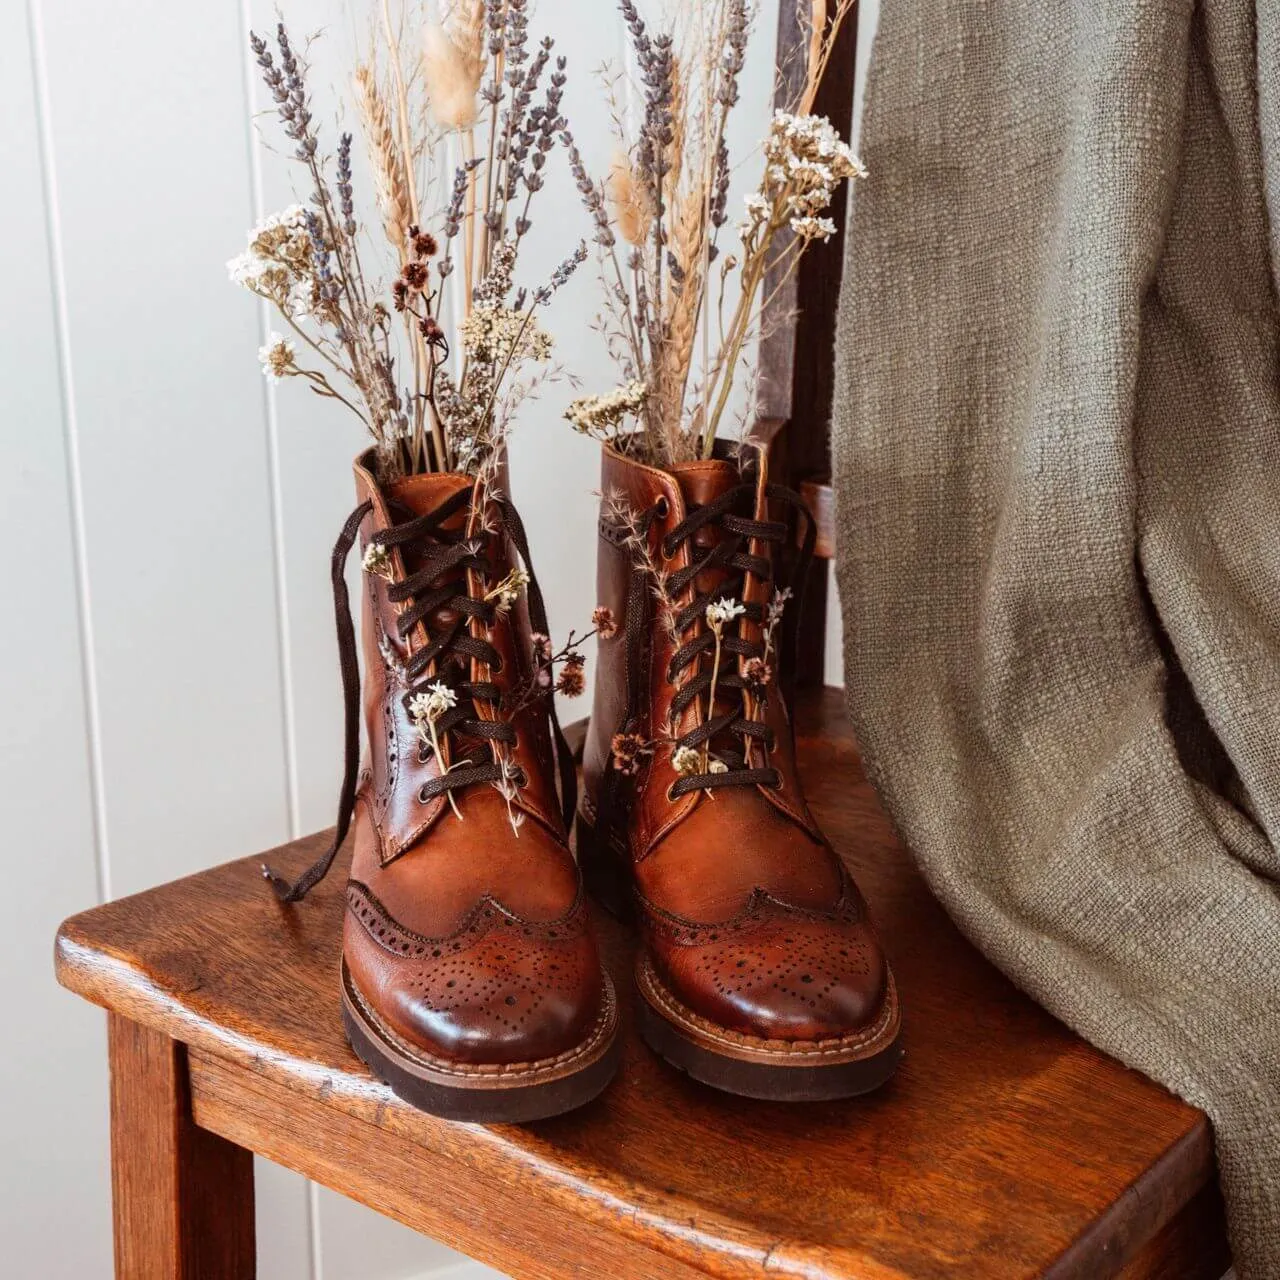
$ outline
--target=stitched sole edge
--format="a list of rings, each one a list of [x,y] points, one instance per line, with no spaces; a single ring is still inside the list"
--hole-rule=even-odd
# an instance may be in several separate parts
[[[777,1041],[743,1035],[713,1023],[688,1009],[663,985],[647,956],[640,954],[636,966],[636,984],[642,998],[637,1005],[637,1020],[643,1038],[662,1058],[694,1079],[730,1093],[760,1099],[782,1101],[822,1101],[850,1097],[874,1091],[890,1079],[902,1058],[900,1010],[893,978],[890,972],[883,1008],[875,1023],[852,1036],[820,1041]]]
[[[343,1025],[351,1047],[372,1072],[406,1102],[418,1109],[446,1119],[476,1123],[522,1123],[561,1114],[593,1100],[608,1085],[617,1069],[619,1053],[617,1039],[618,1013],[612,982],[605,973],[601,1011],[587,1038],[567,1053],[536,1061],[506,1064],[460,1064],[433,1057],[408,1044],[381,1021],[353,983],[344,961],[341,967]]]

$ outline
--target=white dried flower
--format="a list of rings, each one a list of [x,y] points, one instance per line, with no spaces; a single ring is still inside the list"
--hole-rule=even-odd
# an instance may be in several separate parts
[[[707,624],[714,630],[719,630],[722,626],[745,613],[745,606],[740,603],[729,598],[721,598],[707,606],[705,613]]]
[[[507,754],[503,753],[499,756],[500,778],[491,783],[503,798],[506,804],[508,820],[514,834],[518,839],[520,828],[524,825],[525,814],[515,807],[523,771]]]
[[[766,624],[771,629],[777,626],[781,620],[786,604],[793,596],[793,590],[789,588],[775,589],[766,608]]]
[[[296,371],[295,355],[296,351],[295,343],[272,331],[266,344],[259,348],[258,356],[265,376],[272,382],[277,382]]]
[[[723,774],[728,772],[728,766],[724,761],[717,759],[711,759],[708,764],[707,771],[711,774]]]
[[[438,680],[427,685],[425,689],[413,695],[408,704],[409,714],[420,727],[433,725],[440,716],[457,705],[457,697],[454,691]]]
[[[699,773],[702,767],[700,753],[696,750],[687,746],[679,746],[673,752],[671,758],[671,765],[677,773],[687,776]]]
[[[770,201],[758,191],[749,193],[743,198],[747,216],[739,223],[737,230],[741,239],[745,241],[749,240],[756,230],[770,220],[772,209]]]
[[[766,166],[760,190],[746,197],[747,217],[738,229],[744,240],[749,241],[777,207],[785,211],[792,229],[805,240],[826,239],[835,231],[830,220],[821,216],[831,203],[839,183],[845,179],[866,176],[865,167],[825,117],[776,112],[764,147]]]
[[[248,232],[248,245],[245,252],[227,262],[230,280],[277,305],[290,316],[303,316],[310,314],[316,299],[316,282],[313,268],[312,245],[306,208],[298,203],[265,218]]]
[[[806,240],[818,239],[825,241],[836,233],[836,225],[832,219],[825,217],[802,216],[790,219],[790,227],[801,239]]]
[[[549,361],[555,341],[537,322],[530,313],[503,306],[478,306],[461,322],[460,331],[464,352],[476,362],[502,367],[529,359],[540,362]]]
[[[496,612],[500,616],[508,612],[518,599],[520,594],[528,585],[531,577],[526,570],[518,567],[511,570],[504,579],[486,594],[485,599],[494,602]]]
[[[633,381],[606,394],[581,397],[571,402],[564,415],[577,431],[587,434],[607,433],[616,428],[630,415],[640,411],[648,397],[648,390],[643,382]]]
[[[390,551],[385,545],[377,541],[370,541],[362,557],[362,567],[366,573],[370,573],[390,581],[393,575],[393,563]]]

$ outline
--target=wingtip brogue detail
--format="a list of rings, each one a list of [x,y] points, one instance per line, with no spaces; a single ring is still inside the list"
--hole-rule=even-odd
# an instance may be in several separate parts
[[[851,884],[842,899],[830,910],[811,910],[785,902],[757,886],[741,910],[722,922],[699,922],[676,917],[647,902],[640,903],[650,961],[667,989],[683,1004],[718,1025],[765,1040],[795,1041],[840,1039],[858,1034],[879,1017],[887,989],[887,967],[861,901]]]
[[[641,1030],[657,1052],[696,1078],[726,1090],[767,1099],[837,1098],[874,1089],[891,1075],[899,1059],[900,1021],[893,979],[861,896],[808,810],[797,773],[785,691],[792,672],[784,633],[770,623],[782,563],[794,541],[790,514],[807,521],[797,496],[769,482],[763,457],[742,468],[725,456],[658,471],[605,448],[602,491],[632,512],[632,538],[611,538],[608,518],[602,518],[597,597],[623,619],[631,644],[602,645],[597,663],[595,704],[584,757],[584,792],[578,818],[579,852],[591,886],[637,914],[643,938],[637,973]],[[622,776],[613,759],[612,737],[622,732],[651,746]],[[652,605],[654,565],[672,598],[666,622]],[[720,633],[713,634],[707,608],[715,602],[726,607]],[[802,581],[811,533],[794,576]]]
[[[600,1014],[604,991],[583,893],[560,919],[542,921],[526,919],[489,894],[482,896],[451,935],[427,938],[400,925],[365,885],[353,880],[347,887],[347,966],[353,983],[401,1042],[432,1058],[456,1062],[505,1064],[540,1061],[568,1053],[585,1039]],[[375,947],[363,945],[350,933],[358,927]]]

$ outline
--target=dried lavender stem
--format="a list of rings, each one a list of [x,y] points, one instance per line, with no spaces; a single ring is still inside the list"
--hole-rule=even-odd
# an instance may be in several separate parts
[[[489,104],[488,136],[487,155],[485,166],[485,190],[484,211],[487,215],[493,204],[495,188],[495,154],[498,119],[496,101]],[[493,84],[501,87],[505,73],[505,37],[502,46],[493,58]],[[488,263],[490,254],[490,235],[486,216],[481,234],[481,263]],[[468,295],[468,313],[470,306],[470,299]]]
[[[465,291],[464,316],[470,316],[473,308],[473,289],[474,285],[476,230],[477,190],[476,171],[472,168],[468,171],[464,235],[464,271]],[[475,157],[474,130],[469,128],[463,138],[464,163],[469,166]],[[486,212],[489,197],[486,192]]]

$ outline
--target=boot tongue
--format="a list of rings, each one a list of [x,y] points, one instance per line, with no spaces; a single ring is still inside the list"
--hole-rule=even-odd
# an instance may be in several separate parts
[[[688,513],[696,506],[706,505],[742,483],[742,476],[736,464],[717,459],[673,465],[670,472],[678,483]],[[723,532],[716,524],[706,524],[690,539],[690,559],[697,560],[722,540]],[[715,592],[730,575],[730,571],[718,567],[699,574],[695,581],[696,591],[710,593],[715,599]]]
[[[453,473],[424,473],[401,478],[383,485],[383,492],[392,509],[392,517],[396,522],[407,515],[418,516],[429,514],[460,491],[470,489],[475,483],[469,476]],[[426,616],[426,626],[432,634],[453,626],[459,615],[449,607],[443,607]],[[470,507],[467,503],[442,523],[441,529],[451,533],[463,533],[466,528]],[[459,594],[466,592],[466,571],[460,568],[432,582],[432,587],[456,586]],[[402,548],[406,574],[413,574],[421,565],[421,556],[410,547]]]
[[[424,473],[401,478],[385,484],[382,489],[388,500],[408,510],[415,516],[427,514],[461,490],[471,488],[474,482],[469,476],[452,473]],[[464,507],[443,526],[451,531],[465,528],[468,509]]]

